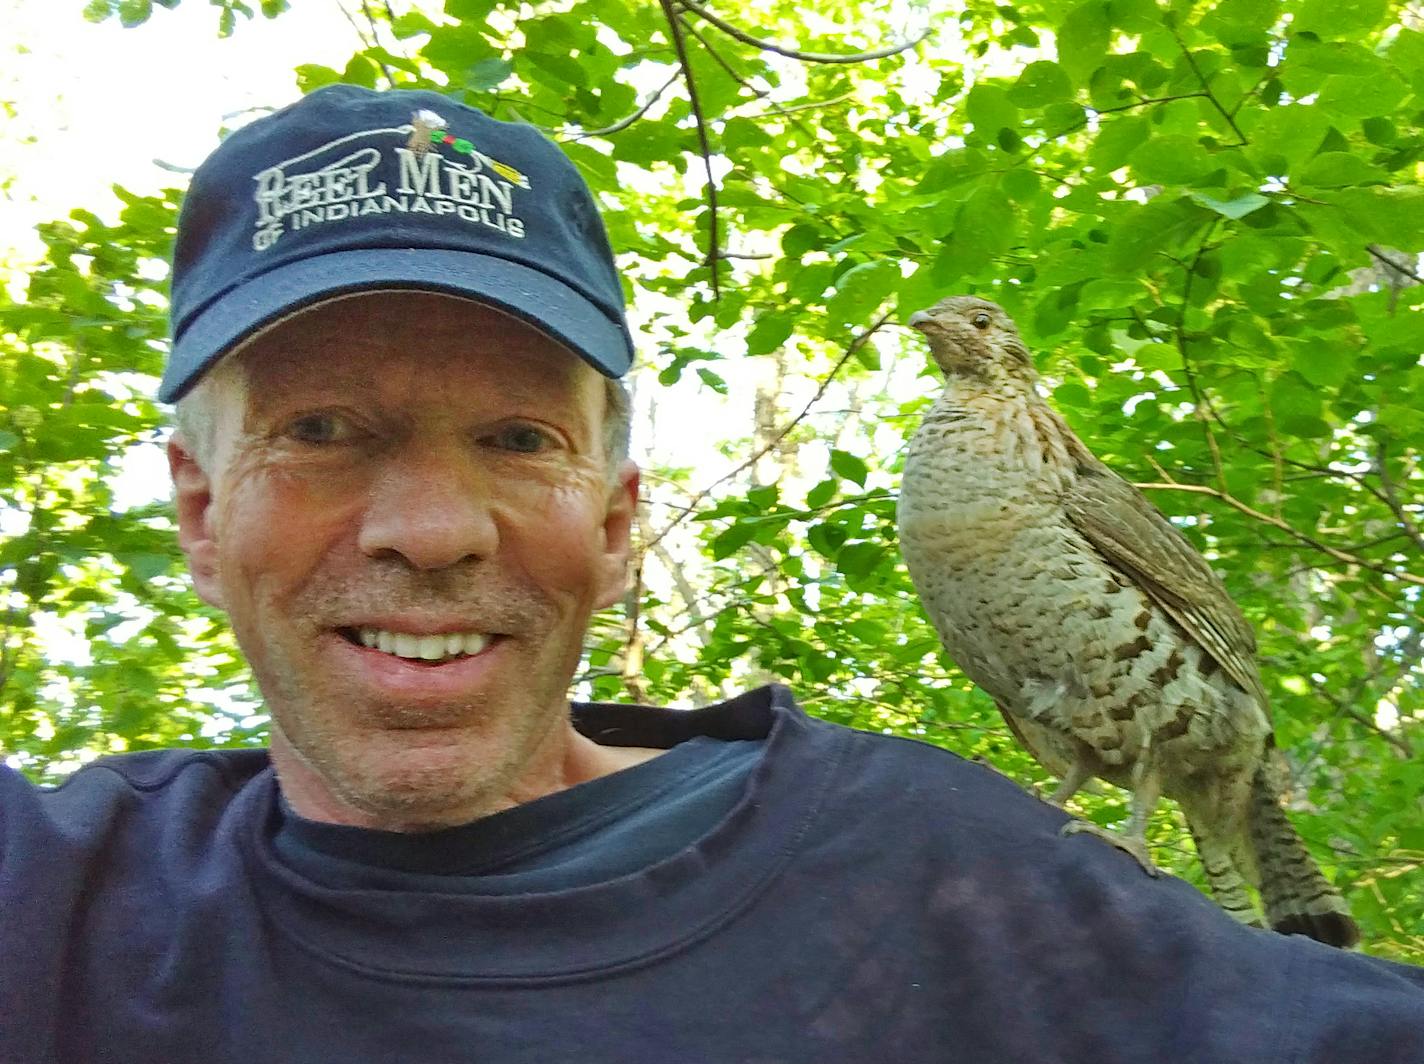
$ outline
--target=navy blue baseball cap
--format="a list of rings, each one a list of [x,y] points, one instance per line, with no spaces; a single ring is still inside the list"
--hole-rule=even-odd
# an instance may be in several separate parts
[[[196,171],[181,210],[173,264],[171,303],[172,348],[158,395],[164,403],[179,400],[221,356],[257,332],[324,299],[367,290],[412,289],[444,292],[484,302],[526,321],[574,351],[607,377],[622,376],[634,356],[620,279],[593,197],[572,162],[549,139],[529,125],[502,122],[432,91],[376,91],[334,84],[231,134]]]

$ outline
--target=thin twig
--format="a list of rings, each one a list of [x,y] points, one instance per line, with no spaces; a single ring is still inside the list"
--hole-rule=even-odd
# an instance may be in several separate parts
[[[1424,284],[1424,278],[1383,253],[1376,244],[1366,245],[1366,249],[1369,254],[1381,263],[1397,274],[1407,279],[1414,284]]]
[[[1198,66],[1192,53],[1174,27],[1171,32],[1192,71],[1202,86],[1210,103],[1224,119],[1238,138],[1239,143],[1231,147],[1242,147],[1251,143],[1238,126],[1233,113],[1227,110],[1212,92],[1208,81]]]
[[[1382,727],[1360,710],[1341,703],[1328,689],[1317,687],[1317,692],[1336,705],[1336,708],[1346,716],[1360,724],[1390,744],[1407,760],[1412,760],[1414,753],[1412,745],[1402,735],[1397,735]]]
[[[607,127],[591,130],[582,130],[575,134],[571,134],[566,138],[575,141],[593,137],[607,136],[618,132],[630,126],[641,117],[660,99],[663,94],[679,77],[679,72],[674,72],[661,86],[656,89],[630,114]]]
[[[772,115],[785,116],[807,111],[828,108],[852,101],[855,95],[852,91],[823,101],[813,101],[800,104],[785,106],[779,105],[774,102],[768,104],[770,110],[759,114],[745,115],[744,117],[754,120]]]
[[[732,66],[700,31],[689,21],[679,16],[679,25],[700,43],[705,51],[723,70],[730,77],[758,99],[764,98],[770,95],[771,90],[759,88],[737,71]]]
[[[633,579],[625,597],[627,604],[625,637],[623,645],[621,676],[624,686],[635,701],[641,704],[648,703],[648,691],[643,677],[644,663],[644,639],[641,622],[641,609],[644,586],[643,573],[645,552],[640,550],[633,568]]]
[[[1258,394],[1261,398],[1263,415],[1274,458],[1272,462],[1273,476],[1273,488],[1275,507],[1275,517],[1283,519],[1285,497],[1284,488],[1284,465],[1282,461],[1283,450],[1278,436],[1274,413],[1263,385],[1257,377]]]
[[[1307,535],[1286,522],[1257,510],[1226,492],[1207,485],[1148,482],[1134,485],[1141,490],[1176,491],[1207,495],[1227,504],[1247,516],[1285,532],[1301,542],[1339,561],[1369,569],[1395,578],[1405,582],[1424,586],[1424,577],[1406,571],[1396,570],[1323,543]]]
[[[382,48],[377,22],[371,7],[370,0],[362,0],[362,10],[369,26],[374,48]],[[383,72],[389,88],[396,88],[396,83],[391,68],[381,57],[377,62]]]
[[[1377,445],[1377,467],[1386,504],[1391,510],[1401,528],[1421,551],[1424,551],[1424,536],[1409,516],[1407,511],[1399,499],[1396,487],[1388,471],[1388,464],[1386,446],[1383,440],[1378,440]]]
[[[1092,114],[1085,114],[1083,119],[1057,132],[1045,135],[1048,140],[1054,140],[1085,127],[1093,117],[1124,112],[1148,105],[1194,98],[1206,98],[1209,94],[1203,91],[1198,91],[1159,97],[1142,97],[1130,103],[1106,108],[1089,107],[1085,109]]]
[[[804,62],[834,64],[850,64],[866,62],[888,57],[912,48],[927,38],[932,30],[928,25],[918,36],[895,45],[877,50],[847,54],[807,52],[787,48],[748,33],[728,23],[691,0],[678,0],[679,5],[686,10],[690,11],[737,40],[753,47]]]
[[[1186,344],[1186,318],[1197,268],[1206,251],[1217,222],[1209,222],[1190,265],[1185,265],[1186,275],[1182,298],[1182,308],[1174,327],[1174,335],[1183,369],[1194,403],[1194,413],[1202,426],[1217,478],[1223,492],[1228,489],[1221,454],[1208,418],[1208,413],[1203,402],[1203,394],[1197,382]]]
[[[1277,69],[1268,67],[1258,78],[1252,86],[1237,102],[1230,110],[1232,117],[1236,115],[1248,100],[1252,98],[1263,85],[1277,75]]]
[[[709,235],[707,263],[709,267],[711,288],[714,302],[720,299],[720,284],[718,274],[718,258],[719,244],[717,191],[712,162],[712,154],[707,129],[707,122],[702,109],[686,47],[681,24],[673,5],[673,0],[660,0],[687,89],[707,178],[707,198],[709,210]]]
[[[824,395],[842,368],[865,344],[869,339],[893,317],[895,312],[891,310],[886,312],[848,344],[842,357],[836,362],[815,393],[799,413],[786,424],[765,444],[739,465],[708,485],[693,496],[688,505],[688,509],[675,518],[651,541],[650,546],[659,542],[692,513],[696,511],[696,506],[718,486],[749,468],[777,446],[809,413],[812,408]]]

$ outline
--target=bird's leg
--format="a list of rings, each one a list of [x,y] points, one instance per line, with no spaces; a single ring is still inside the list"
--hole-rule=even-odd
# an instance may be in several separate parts
[[[1063,808],[1070,797],[1078,792],[1087,781],[1094,776],[1088,758],[1079,755],[1074,761],[1047,800],[1051,804]]]
[[[1152,861],[1145,839],[1146,825],[1161,794],[1161,784],[1159,775],[1144,752],[1134,768],[1131,790],[1130,816],[1125,831],[1119,833],[1085,820],[1075,819],[1068,822],[1061,830],[1061,835],[1088,834],[1101,838],[1134,857],[1148,875],[1155,877],[1161,874]]]

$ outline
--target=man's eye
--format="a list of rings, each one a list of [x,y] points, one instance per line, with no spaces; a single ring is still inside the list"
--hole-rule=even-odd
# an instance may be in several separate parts
[[[290,423],[286,431],[289,436],[301,442],[311,444],[324,444],[340,442],[350,437],[353,429],[345,420],[333,414],[319,413],[300,416]]]
[[[522,424],[512,424],[498,429],[487,438],[488,442],[501,449],[521,453],[537,453],[549,448],[552,442],[548,433],[533,426]]]

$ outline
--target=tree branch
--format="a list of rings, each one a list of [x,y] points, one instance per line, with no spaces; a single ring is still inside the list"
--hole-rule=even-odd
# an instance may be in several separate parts
[[[697,505],[709,495],[715,488],[751,467],[780,443],[809,413],[814,406],[824,395],[839,372],[870,338],[892,318],[894,310],[885,313],[848,344],[842,357],[838,360],[815,393],[799,413],[778,431],[775,435],[743,462],[699,491],[690,501],[686,510],[673,519],[650,543],[650,547],[656,545],[678,525],[696,510]]]
[[[1413,284],[1424,284],[1424,280],[1419,275],[1385,254],[1374,244],[1368,244],[1365,248],[1369,254],[1382,264],[1398,275],[1406,279]]]
[[[1209,101],[1227,123],[1240,142],[1232,147],[1242,147],[1250,143],[1236,122],[1234,115],[1225,108],[1212,92],[1208,81],[1199,68],[1192,53],[1185,43],[1176,29],[1172,28],[1172,34],[1193,73],[1201,85]]]
[[[1209,223],[1190,265],[1185,263],[1186,275],[1182,298],[1182,308],[1174,327],[1174,336],[1186,379],[1193,398],[1194,413],[1202,427],[1213,463],[1217,480],[1224,493],[1227,488],[1222,457],[1208,418],[1207,404],[1204,404],[1203,394],[1197,382],[1193,366],[1187,351],[1185,322],[1197,268],[1206,251],[1217,222],[1213,220]]]
[[[1297,540],[1339,561],[1382,573],[1408,583],[1424,586],[1424,577],[1405,571],[1397,570],[1325,544],[1298,530],[1285,521],[1259,511],[1224,491],[1207,485],[1148,482],[1134,485],[1140,490],[1175,491],[1207,495],[1213,497],[1255,520],[1285,532]]]
[[[688,92],[690,105],[693,114],[707,178],[707,196],[709,211],[709,237],[707,262],[710,273],[710,282],[714,301],[720,300],[719,263],[719,244],[717,190],[712,164],[712,154],[707,129],[707,124],[698,94],[679,18],[673,6],[673,0],[660,0]]]
[[[1404,505],[1399,499],[1396,487],[1388,471],[1386,446],[1383,440],[1377,440],[1377,466],[1384,498],[1386,505],[1390,508],[1402,530],[1420,550],[1424,552],[1424,535],[1410,517]]]
[[[855,64],[886,58],[914,47],[930,35],[931,29],[928,25],[918,36],[895,45],[876,50],[849,54],[807,52],[786,48],[741,30],[713,14],[692,0],[676,0],[681,7],[693,13],[738,41],[756,48],[803,62],[833,64]]]
[[[609,126],[592,130],[582,130],[577,133],[568,135],[567,139],[575,141],[593,137],[608,136],[627,128],[640,118],[660,99],[663,94],[679,78],[679,72],[674,72],[663,84],[652,92],[633,112]]]
[[[1412,760],[1414,753],[1413,747],[1404,736],[1395,734],[1383,728],[1365,713],[1354,707],[1345,704],[1327,688],[1317,686],[1316,691],[1333,704],[1337,710],[1375,734],[1390,744],[1407,760]]]
[[[1130,103],[1112,107],[1102,108],[1090,107],[1084,108],[1095,116],[1124,112],[1152,104],[1171,102],[1184,99],[1205,98],[1210,94],[1202,91],[1158,97],[1142,97]],[[1088,124],[1091,116],[1085,115],[1082,120],[1057,132],[1046,135],[1048,140],[1053,140],[1083,128]]]
[[[854,97],[854,92],[848,92],[839,96],[820,101],[811,101],[806,103],[784,106],[772,102],[768,103],[769,110],[760,114],[747,115],[746,117],[753,120],[771,115],[786,116],[808,111],[828,108],[852,101]]]
[[[362,0],[362,10],[369,27],[374,47],[383,47],[380,43],[380,36],[375,16],[371,6],[370,0]],[[378,63],[383,72],[389,87],[394,88],[396,84],[391,68],[383,59],[379,59]]]

